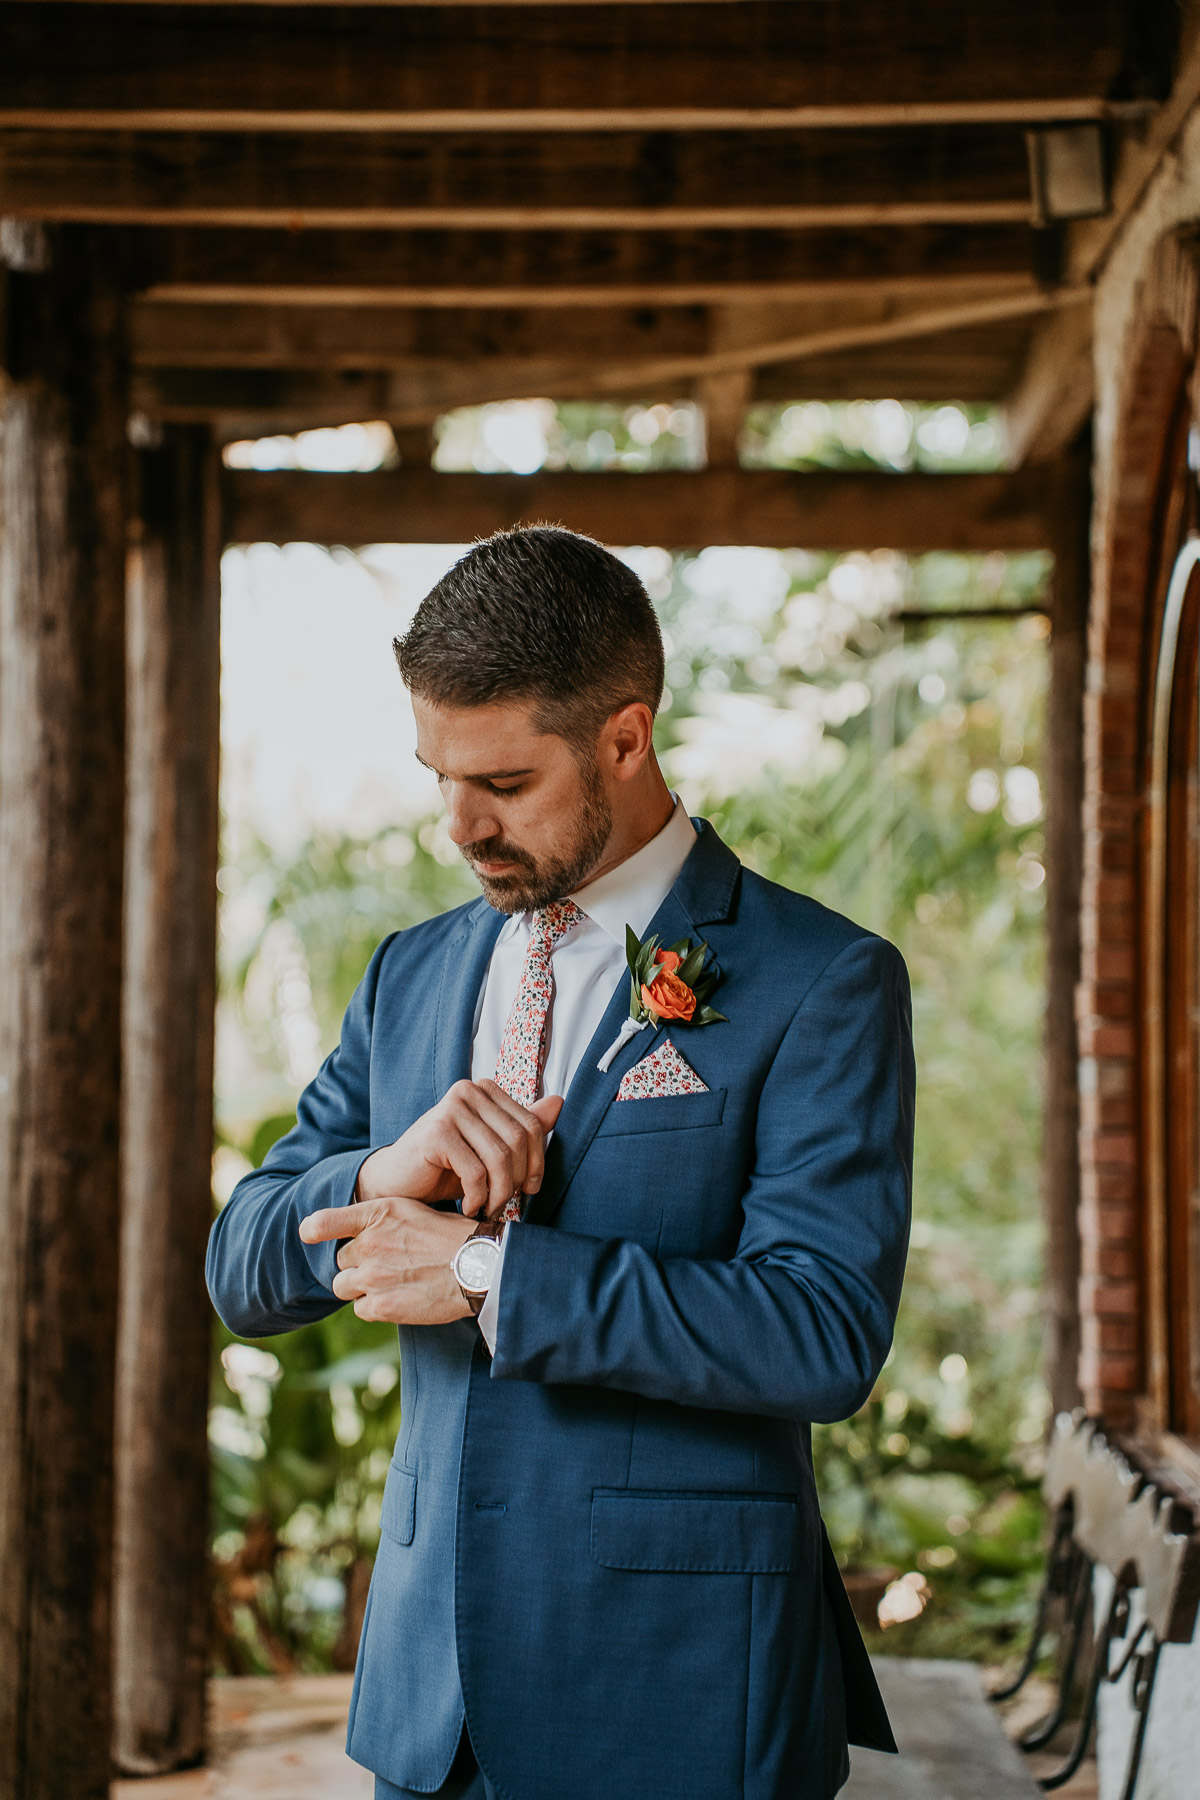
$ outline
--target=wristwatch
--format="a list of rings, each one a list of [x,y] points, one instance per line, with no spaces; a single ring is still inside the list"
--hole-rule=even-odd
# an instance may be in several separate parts
[[[500,1242],[508,1222],[503,1218],[486,1218],[480,1220],[471,1236],[459,1247],[451,1261],[451,1271],[474,1315],[479,1315],[496,1274],[500,1260]]]

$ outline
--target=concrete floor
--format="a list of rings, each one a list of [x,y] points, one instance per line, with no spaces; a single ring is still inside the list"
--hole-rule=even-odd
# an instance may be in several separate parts
[[[344,1755],[345,1728],[352,1683],[351,1676],[303,1676],[297,1677],[221,1679],[210,1683],[212,1767],[163,1778],[119,1780],[112,1785],[112,1800],[374,1800],[374,1778]]]
[[[1056,1765],[1059,1755],[1025,1759],[1014,1750],[1004,1733],[1017,1734],[1048,1710],[1047,1684],[1035,1684],[1005,1710],[1003,1725],[983,1700],[980,1676],[974,1665],[884,1658],[876,1666],[903,1752],[899,1759],[861,1750],[852,1751],[852,1772],[843,1800],[1034,1800],[1040,1793],[1032,1779]],[[111,1800],[373,1800],[373,1777],[346,1758],[342,1745],[352,1680],[347,1675],[221,1680],[211,1683],[213,1766],[161,1779],[122,1780],[113,1784]],[[1096,1800],[1095,1762],[1088,1762],[1070,1784],[1058,1791],[1064,1800]]]

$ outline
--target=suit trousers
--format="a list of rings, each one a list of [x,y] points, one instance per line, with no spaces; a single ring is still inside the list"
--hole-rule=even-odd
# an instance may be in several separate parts
[[[376,1775],[375,1800],[495,1800],[495,1791],[480,1771],[465,1728],[446,1782],[433,1794],[418,1794],[413,1790],[398,1787]]]

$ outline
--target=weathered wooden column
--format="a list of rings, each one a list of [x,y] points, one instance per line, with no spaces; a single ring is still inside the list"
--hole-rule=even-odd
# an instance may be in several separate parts
[[[126,391],[121,297],[96,234],[78,227],[45,234],[6,223],[1,235],[4,326],[0,399],[0,1453],[0,1793],[8,1800],[106,1800],[110,1772],[113,1381],[118,1285],[118,1146],[124,765]]]
[[[210,1221],[218,803],[220,533],[216,452],[207,427],[167,426],[156,444],[138,453],[138,501],[129,579],[128,796],[122,1145],[122,1277],[117,1390],[117,1444],[115,1760],[126,1773],[159,1773],[195,1762],[203,1755],[208,1603],[208,1476],[206,1417],[212,1318],[203,1280],[204,1247]]]
[[[709,468],[737,468],[739,442],[753,386],[753,371],[749,365],[705,373],[696,380],[693,394],[704,415],[706,463]],[[709,310],[708,348],[714,352],[729,350],[747,342],[769,340],[773,331],[779,329],[769,309],[743,306],[711,306]]]
[[[1043,1128],[1042,1191],[1045,1232],[1044,1290],[1046,1327],[1045,1373],[1054,1412],[1079,1405],[1080,1310],[1078,1038],[1074,1000],[1081,967],[1080,908],[1083,835],[1083,703],[1089,587],[1090,441],[1064,458],[1049,476],[1055,531],[1051,616],[1050,675],[1045,728],[1047,910],[1046,919],[1045,1103]]]

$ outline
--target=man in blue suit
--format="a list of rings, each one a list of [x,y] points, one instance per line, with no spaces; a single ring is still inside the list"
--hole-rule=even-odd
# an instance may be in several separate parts
[[[485,898],[384,940],[348,1008],[339,1045],[299,1101],[297,1125],[243,1181],[213,1227],[207,1274],[217,1311],[235,1333],[266,1336],[326,1315],[342,1304],[400,1327],[403,1423],[388,1478],[349,1728],[349,1754],[375,1772],[377,1800],[429,1794],[452,1800],[828,1800],[847,1778],[847,1741],[894,1750],[892,1735],[817,1512],[808,1426],[852,1414],[869,1395],[890,1346],[908,1238],[913,1110],[910,1004],[903,960],[885,940],[743,868],[705,821],[692,821],[666,788],[650,740],[663,685],[662,641],[648,595],[626,567],[595,543],[555,528],[504,533],[473,548],[426,598],[397,654],[417,715],[419,758],[438,773],[451,835],[478,875]]]

